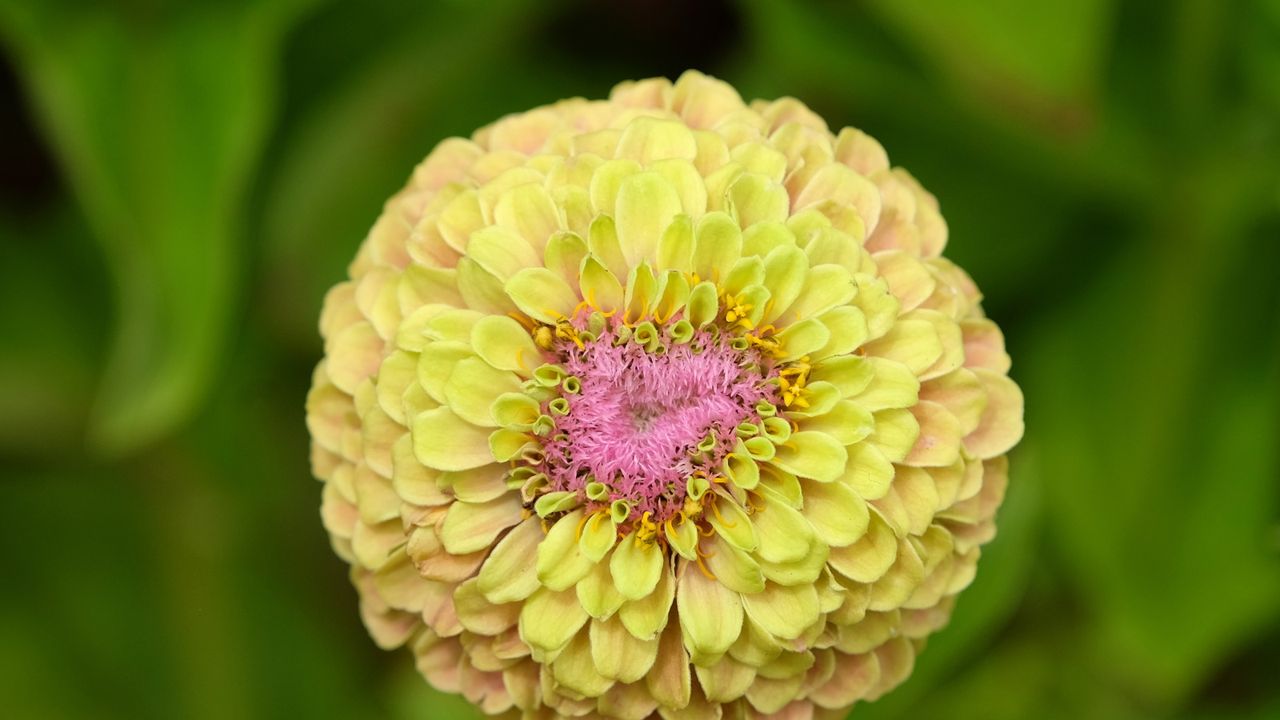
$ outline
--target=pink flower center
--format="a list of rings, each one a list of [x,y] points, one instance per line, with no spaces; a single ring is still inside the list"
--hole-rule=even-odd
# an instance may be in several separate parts
[[[615,329],[606,329],[600,337],[581,346],[566,341],[557,347],[565,370],[581,382],[578,393],[564,393],[569,412],[556,419],[556,431],[544,443],[549,490],[584,490],[589,482],[599,482],[608,488],[608,499],[594,499],[596,507],[622,499],[631,503],[633,520],[648,511],[656,523],[675,515],[684,505],[688,478],[700,470],[714,477],[724,458],[735,447],[739,424],[758,422],[757,402],[772,400],[777,390],[767,382],[768,368],[760,353],[753,349],[735,349],[728,338],[697,332],[689,343],[681,344],[666,339],[652,351],[634,339],[616,343]]]

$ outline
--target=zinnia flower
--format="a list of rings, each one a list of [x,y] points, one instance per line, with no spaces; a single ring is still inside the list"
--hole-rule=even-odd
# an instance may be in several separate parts
[[[328,294],[320,323],[326,346],[307,404],[315,473],[324,483],[322,518],[359,592],[364,622],[380,647],[410,646],[422,675],[439,690],[461,693],[487,713],[543,717],[835,717],[906,679],[927,636],[946,623],[958,592],[969,584],[1007,484],[1006,453],[1022,434],[1022,402],[998,328],[982,314],[978,289],[963,271],[940,256],[948,234],[935,200],[871,138],[854,128],[831,134],[823,120],[793,98],[745,104],[730,86],[692,71],[673,84],[663,78],[621,84],[606,101],[569,100],[503,119],[467,139],[446,139],[416,168],[406,188],[389,200],[342,282]]]

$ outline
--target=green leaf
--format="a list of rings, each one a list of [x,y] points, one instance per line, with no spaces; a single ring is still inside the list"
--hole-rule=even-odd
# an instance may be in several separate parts
[[[108,453],[124,453],[152,441],[189,416],[206,393],[217,367],[236,300],[241,213],[248,182],[272,114],[276,51],[285,26],[305,0],[282,3],[183,4],[144,18],[104,6],[64,2],[6,3],[0,7],[0,36],[17,57],[41,124],[104,251],[116,285],[117,321],[89,433],[92,445]]]

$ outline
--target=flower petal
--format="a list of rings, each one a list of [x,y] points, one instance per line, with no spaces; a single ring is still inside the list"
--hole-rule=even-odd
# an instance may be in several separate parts
[[[491,545],[500,532],[520,522],[522,505],[518,493],[510,492],[504,495],[484,503],[472,503],[457,501],[450,506],[440,527],[440,539],[450,554],[461,555],[481,550]]]
[[[573,590],[558,591],[542,588],[529,597],[522,606],[519,621],[520,635],[524,642],[533,648],[546,652],[556,652],[565,646],[590,618],[578,602]]]
[[[522,312],[541,322],[552,324],[563,318],[570,316],[579,301],[577,294],[560,276],[545,268],[525,268],[510,278],[504,286],[507,294]]]
[[[619,543],[610,562],[610,570],[620,594],[630,600],[638,600],[652,593],[658,582],[663,568],[664,554],[661,548],[655,543],[641,540],[632,533],[623,538]]]
[[[543,535],[538,518],[532,517],[525,519],[500,540],[480,569],[477,580],[478,588],[491,603],[499,604],[522,600],[530,596],[539,586],[536,570],[536,554]]]
[[[737,638],[742,628],[743,610],[740,596],[719,582],[706,576],[695,564],[685,561],[681,565],[676,594],[677,611],[686,645],[695,664],[707,664],[722,656]]]
[[[811,585],[784,586],[769,582],[763,592],[742,596],[742,604],[748,616],[765,631],[778,638],[788,640],[798,638],[804,630],[815,623],[819,617],[817,590]]]
[[[830,481],[841,476],[847,460],[847,454],[844,446],[832,436],[824,432],[801,431],[792,434],[788,441],[778,446],[772,464],[788,472],[821,481]]]
[[[1005,453],[1021,440],[1024,430],[1023,412],[1024,401],[1021,389],[1007,376],[986,369],[978,368],[973,371],[986,391],[988,402],[976,429],[964,438],[964,444],[967,451],[977,457],[985,459]]]
[[[647,674],[656,660],[659,643],[658,638],[640,639],[631,634],[618,618],[591,621],[589,633],[591,657],[598,672],[604,677],[626,683],[636,682]]]
[[[489,430],[465,422],[446,406],[420,413],[414,420],[412,430],[415,456],[426,466],[444,471],[457,471],[475,468],[495,461],[489,449]]]

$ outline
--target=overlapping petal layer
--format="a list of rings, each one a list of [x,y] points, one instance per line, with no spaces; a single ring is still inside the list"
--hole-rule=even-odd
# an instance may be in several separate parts
[[[408,186],[390,200],[350,267],[350,279],[328,293],[320,324],[326,348],[306,404],[314,473],[324,482],[322,519],[360,594],[363,619],[380,647],[411,646],[423,675],[440,690],[461,693],[488,713],[543,717],[835,717],[857,701],[875,699],[907,677],[926,636],[946,623],[956,594],[970,582],[1008,481],[1005,454],[1022,435],[1022,402],[998,328],[982,314],[978,289],[964,272],[941,256],[948,234],[936,202],[868,136],[850,128],[833,135],[820,118],[794,99],[747,104],[720,82],[690,71],[679,79],[624,83],[605,101],[570,100],[504,119],[465,139],[443,141],[415,170]]]

